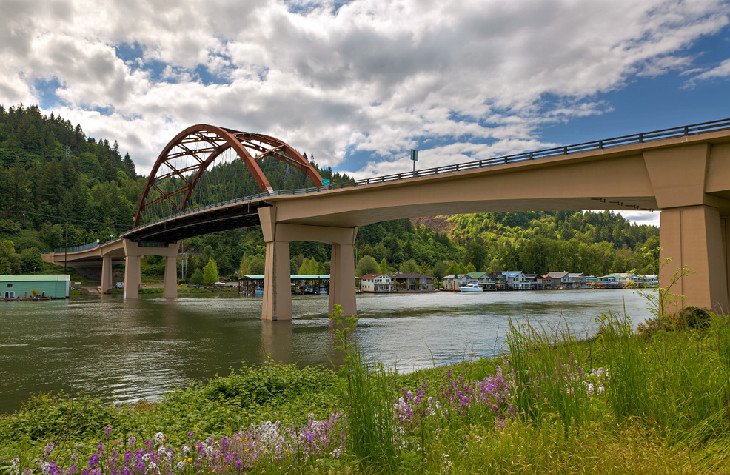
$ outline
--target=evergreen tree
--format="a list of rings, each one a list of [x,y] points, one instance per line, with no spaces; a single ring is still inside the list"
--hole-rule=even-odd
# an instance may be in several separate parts
[[[208,262],[205,266],[203,270],[203,284],[208,285],[212,285],[216,283],[219,279],[218,268],[216,263],[214,259],[210,258]]]
[[[303,275],[312,275],[320,273],[320,267],[317,261],[313,259],[309,258],[304,258],[301,265],[298,269],[298,274]]]
[[[203,273],[203,272],[200,268],[196,268],[189,280],[191,284],[196,285],[203,285],[204,278]]]

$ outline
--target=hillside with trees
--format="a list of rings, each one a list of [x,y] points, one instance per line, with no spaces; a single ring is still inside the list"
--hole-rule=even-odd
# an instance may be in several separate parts
[[[0,273],[27,273],[44,271],[39,254],[56,248],[112,239],[129,227],[146,178],[136,174],[134,163],[128,154],[123,155],[116,143],[86,136],[80,126],[54,115],[44,116],[37,107],[0,107]],[[369,225],[359,229],[356,243],[357,273],[408,271],[429,273],[437,277],[475,270],[521,270],[532,273],[560,270],[578,271],[595,275],[632,270],[642,273],[656,273],[658,265],[658,228],[631,224],[616,212],[554,212],[482,213],[459,215],[415,222],[407,219]],[[211,234],[186,240],[183,245],[188,261],[186,277],[198,284],[210,280],[214,274],[224,278],[233,278],[238,274],[263,274],[264,246],[260,229],[252,228]],[[210,169],[201,181],[199,193],[192,197],[204,196],[207,202],[258,193],[258,188],[241,162],[230,162]],[[296,242],[291,245],[291,269],[293,273],[329,273],[329,246],[311,242]],[[275,189],[294,189],[312,185],[304,175],[271,158],[260,165]],[[149,256],[143,264],[143,273],[149,277],[162,276],[163,261]],[[336,184],[351,181],[348,176],[317,167],[322,175]]]

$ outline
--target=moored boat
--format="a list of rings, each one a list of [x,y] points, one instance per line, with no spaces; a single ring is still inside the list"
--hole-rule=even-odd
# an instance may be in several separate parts
[[[465,285],[459,287],[460,292],[483,292],[483,288],[477,283],[479,282],[470,282]]]

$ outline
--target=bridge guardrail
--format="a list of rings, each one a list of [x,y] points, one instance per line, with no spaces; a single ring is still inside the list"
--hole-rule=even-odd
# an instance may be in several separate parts
[[[69,252],[69,253],[85,251],[99,247],[100,243],[99,240],[94,241],[94,242],[78,246],[71,247],[65,248],[58,248],[54,249],[53,253],[60,253]]]
[[[257,200],[268,196],[293,195],[320,192],[329,190],[362,186],[424,176],[439,175],[473,169],[519,162],[589,151],[599,150],[621,146],[649,142],[663,139],[694,135],[706,132],[730,129],[730,118],[716,120],[626,135],[543,149],[436,167],[408,172],[365,178],[349,183],[289,190],[275,190],[271,192],[265,192],[206,206],[202,208],[186,209],[157,222],[162,222],[182,216],[223,205]],[[141,229],[157,223],[152,223],[134,229]]]

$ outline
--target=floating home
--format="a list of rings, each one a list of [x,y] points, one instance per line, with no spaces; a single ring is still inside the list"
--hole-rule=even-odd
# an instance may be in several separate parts
[[[58,299],[68,298],[71,284],[69,275],[0,275],[0,299],[5,300]]]

